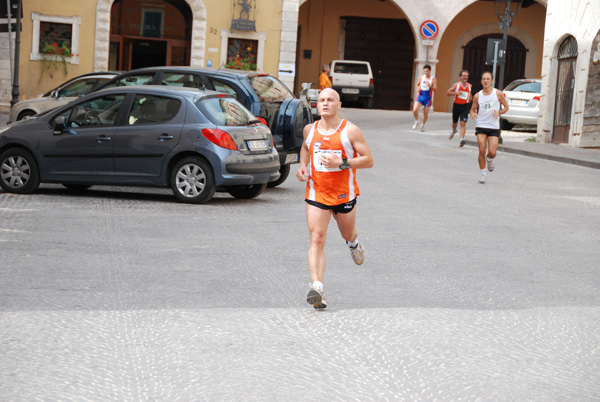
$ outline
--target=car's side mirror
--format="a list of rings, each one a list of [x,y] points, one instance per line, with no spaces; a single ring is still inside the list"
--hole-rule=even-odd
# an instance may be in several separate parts
[[[54,123],[53,134],[54,135],[61,135],[63,132],[65,128],[66,121],[66,117],[65,116],[61,116],[57,118],[56,118]]]
[[[58,98],[58,90],[52,90],[50,93],[50,97],[53,98]]]

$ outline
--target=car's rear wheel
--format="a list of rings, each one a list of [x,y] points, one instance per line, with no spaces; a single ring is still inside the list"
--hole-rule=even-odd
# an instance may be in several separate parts
[[[173,167],[171,171],[170,184],[175,197],[181,202],[198,204],[208,202],[213,196],[216,190],[213,171],[209,164],[204,160],[198,157],[186,157],[177,162]]]
[[[76,184],[62,183],[63,186],[68,189],[74,191],[83,191],[88,189],[92,186],[90,185],[80,184]]]
[[[18,114],[17,121],[19,121],[30,117],[35,115],[36,113],[36,112],[29,110],[25,110]]]
[[[25,194],[33,192],[39,187],[40,181],[40,177],[37,162],[31,153],[23,149],[18,148],[14,148],[3,152],[0,156],[0,185],[4,191],[17,194]]]
[[[264,191],[267,186],[267,182],[262,184],[246,185],[240,186],[236,186],[228,187],[227,190],[229,194],[236,198],[243,199],[251,199],[256,197],[260,195]]]
[[[501,119],[500,124],[501,124],[501,128],[502,130],[506,130],[510,131],[515,125],[511,123],[510,123],[506,120],[505,119]]]
[[[268,183],[266,187],[272,188],[278,186],[284,182],[287,178],[289,176],[290,170],[290,165],[288,164],[283,164],[285,165],[281,165],[279,172],[280,172],[280,177],[276,180]]]

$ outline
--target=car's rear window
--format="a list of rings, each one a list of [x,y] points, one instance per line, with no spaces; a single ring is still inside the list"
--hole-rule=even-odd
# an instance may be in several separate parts
[[[257,76],[252,76],[248,78],[251,85],[261,102],[282,102],[287,99],[295,97],[284,84],[275,77],[259,75]]]
[[[256,117],[249,112],[245,107],[236,100],[232,98],[206,98],[196,102],[196,107],[213,123],[220,126],[247,126],[251,121],[255,121]]]
[[[346,63],[335,63],[334,69],[334,73],[358,74],[368,75],[369,73],[368,68],[366,64]]]
[[[505,89],[505,91],[519,92],[534,93],[541,93],[541,82],[521,81],[515,81],[508,85]]]

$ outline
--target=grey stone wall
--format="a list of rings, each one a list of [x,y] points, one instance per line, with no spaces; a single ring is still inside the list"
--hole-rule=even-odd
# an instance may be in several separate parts
[[[586,95],[584,111],[583,129],[580,147],[600,147],[600,32],[599,30],[592,44]]]

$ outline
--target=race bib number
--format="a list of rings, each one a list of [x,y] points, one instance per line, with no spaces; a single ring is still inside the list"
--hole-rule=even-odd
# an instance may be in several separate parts
[[[331,168],[327,168],[322,164],[321,159],[321,154],[330,152],[335,155],[342,159],[342,150],[336,150],[324,149],[322,150],[317,148],[313,150],[313,163],[316,171],[321,172],[336,172],[342,170],[337,166]]]
[[[460,99],[467,100],[468,98],[468,94],[469,94],[468,92],[460,91],[458,94],[458,98]]]
[[[481,102],[479,106],[482,111],[487,111],[492,110],[493,106],[493,102],[491,101],[487,102],[483,102],[482,104]]]
[[[420,88],[421,90],[428,91],[430,90],[430,87],[429,82],[423,81],[422,82]]]

